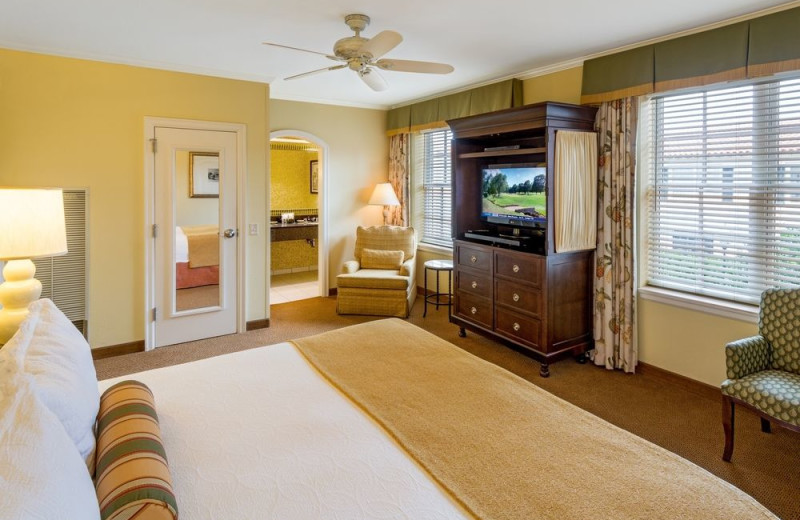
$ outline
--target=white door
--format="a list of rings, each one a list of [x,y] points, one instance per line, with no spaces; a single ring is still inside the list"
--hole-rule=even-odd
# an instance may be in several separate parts
[[[237,136],[235,132],[162,127],[155,127],[154,180],[154,292],[154,346],[158,347],[205,338],[235,333],[237,329],[237,239]]]

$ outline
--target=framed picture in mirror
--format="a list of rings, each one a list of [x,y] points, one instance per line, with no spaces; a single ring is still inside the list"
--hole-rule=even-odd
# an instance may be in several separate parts
[[[318,193],[318,160],[310,160],[310,193]]]
[[[213,152],[189,152],[189,196],[192,198],[219,198],[219,178],[220,174],[219,161],[219,153]]]

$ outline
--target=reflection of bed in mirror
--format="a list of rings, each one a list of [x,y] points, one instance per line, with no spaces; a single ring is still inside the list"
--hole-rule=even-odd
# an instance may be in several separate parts
[[[217,226],[176,226],[175,241],[176,281],[176,289],[183,289],[211,285],[217,285],[219,281],[219,234]]]

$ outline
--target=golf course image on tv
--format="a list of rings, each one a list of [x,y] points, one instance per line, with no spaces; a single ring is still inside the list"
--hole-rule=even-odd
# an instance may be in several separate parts
[[[510,166],[506,167],[488,167],[483,170],[482,199],[482,213],[483,217],[500,216],[508,216],[516,219],[541,221],[546,219],[546,198],[545,187],[546,171],[544,167],[534,166]]]

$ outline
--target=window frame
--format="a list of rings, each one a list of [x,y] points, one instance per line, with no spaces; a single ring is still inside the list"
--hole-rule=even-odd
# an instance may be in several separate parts
[[[411,151],[411,223],[417,230],[419,240],[418,248],[422,250],[445,254],[451,254],[453,249],[452,224],[453,213],[452,206],[452,133],[449,127],[441,127],[413,133]],[[427,194],[426,181],[427,176],[426,167],[426,158],[428,154],[426,150],[426,139],[437,133],[444,133],[446,151],[442,154],[448,183],[437,183],[442,189],[448,189],[449,204],[443,204],[449,207],[449,226],[445,233],[442,225],[440,237],[447,235],[447,240],[427,237],[426,234],[426,198]]]
[[[650,220],[650,207],[655,196],[655,160],[656,137],[651,116],[654,111],[651,104],[662,98],[696,93],[711,92],[752,85],[754,100],[761,102],[764,98],[761,90],[777,90],[781,81],[800,80],[800,74],[795,73],[754,80],[711,85],[697,88],[679,90],[649,96],[643,99],[640,109],[637,154],[637,163],[643,167],[637,172],[638,185],[637,196],[641,202],[637,211],[637,218],[640,224],[636,239],[636,249],[639,253],[638,266],[642,274],[638,294],[644,299],[748,322],[755,323],[758,319],[758,302],[737,301],[723,297],[689,292],[651,283],[649,269],[651,263],[649,237],[652,224]],[[724,202],[731,195],[723,187],[722,196]],[[754,139],[770,133],[769,128],[761,134],[753,133]],[[753,120],[757,120],[761,113],[754,108]],[[750,161],[750,168],[757,169],[758,162]],[[775,211],[779,207],[771,205],[769,211]],[[727,171],[723,168],[723,185]],[[773,113],[779,113],[776,102]],[[762,260],[766,266],[771,260],[767,259]],[[783,193],[774,189],[770,194]],[[780,119],[776,115],[773,121],[777,123]],[[755,207],[749,204],[750,211]],[[772,282],[768,279],[766,287]],[[782,166],[775,171],[783,170]]]

